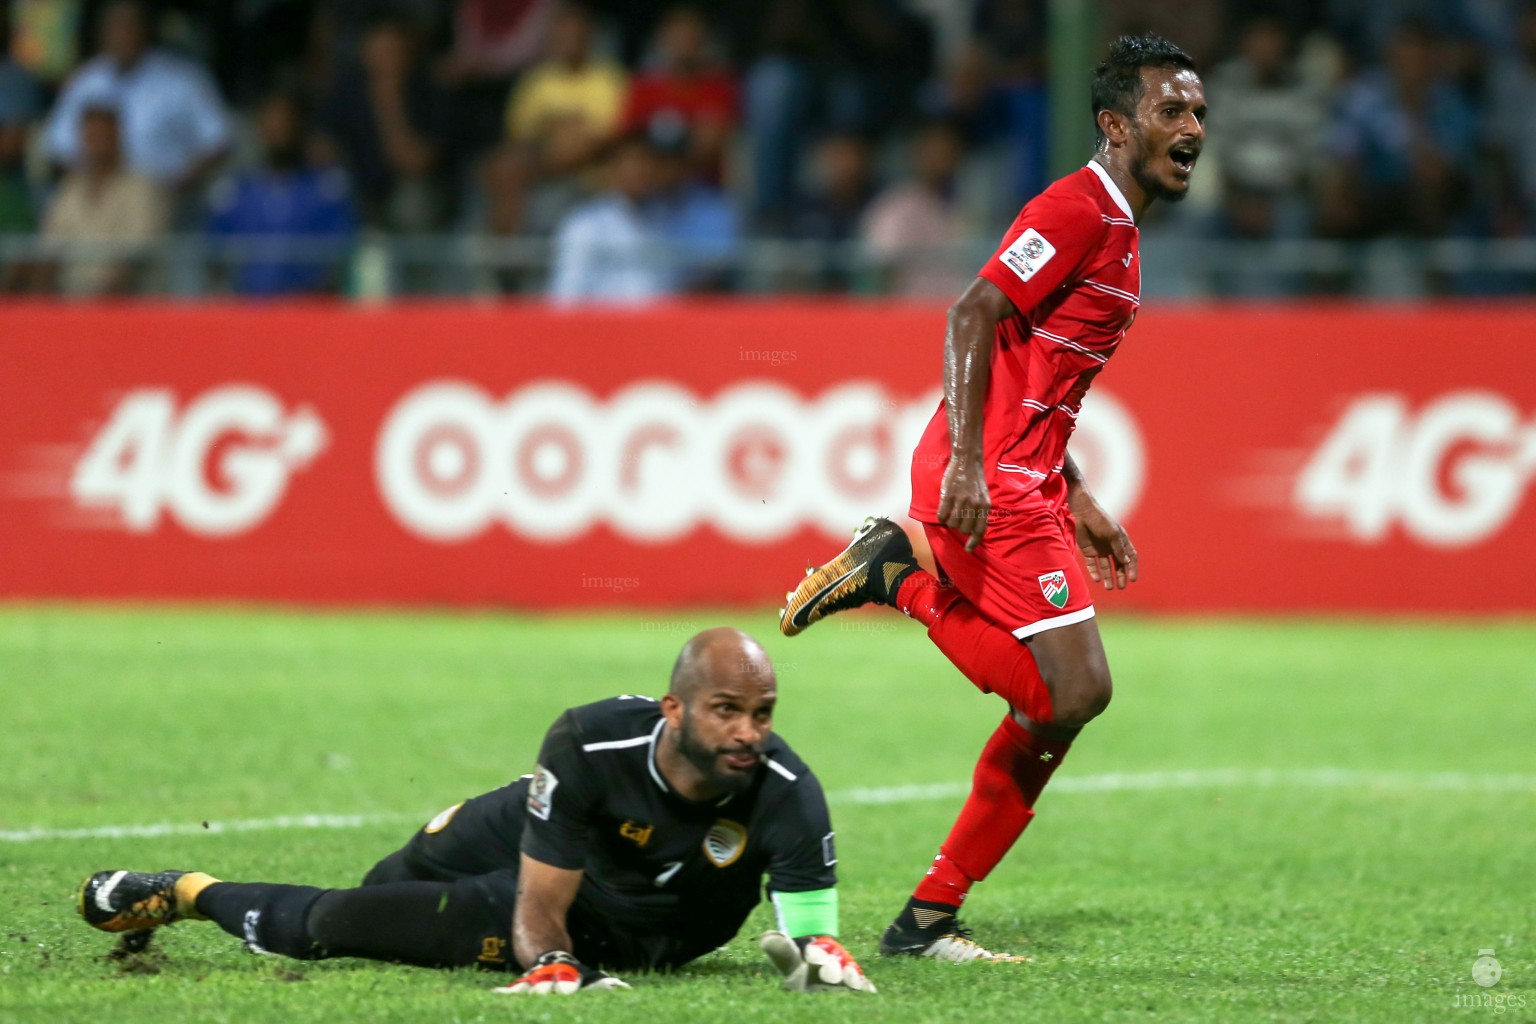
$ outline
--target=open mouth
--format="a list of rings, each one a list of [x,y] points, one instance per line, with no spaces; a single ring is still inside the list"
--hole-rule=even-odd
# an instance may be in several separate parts
[[[738,771],[745,771],[753,769],[757,766],[759,759],[757,754],[752,752],[736,752],[723,755],[727,766]]]
[[[1169,156],[1178,171],[1184,175],[1188,175],[1197,161],[1199,154],[1199,147],[1187,145],[1178,145],[1169,150]]]

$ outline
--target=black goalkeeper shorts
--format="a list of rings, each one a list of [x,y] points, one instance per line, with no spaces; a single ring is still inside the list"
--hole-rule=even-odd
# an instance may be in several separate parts
[[[484,914],[464,925],[475,933],[463,936],[465,949],[478,942],[478,964],[492,969],[519,970],[511,953],[511,927],[517,897],[521,834],[530,778],[526,777],[467,801],[439,815],[414,834],[404,847],[382,859],[364,876],[363,885],[416,881],[447,882],[484,906]],[[659,970],[686,962],[679,954],[680,944],[667,936],[639,933],[586,909],[579,897],[566,917],[575,957],[590,966],[616,971]]]

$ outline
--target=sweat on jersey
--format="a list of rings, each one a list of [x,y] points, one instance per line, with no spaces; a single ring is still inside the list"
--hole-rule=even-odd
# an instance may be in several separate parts
[[[1116,350],[1139,306],[1140,279],[1137,229],[1127,200],[1100,164],[1094,162],[1054,183],[1024,207],[1004,236],[1001,246],[978,274],[1004,291],[1019,313],[997,325],[983,410],[983,464],[993,509],[1019,508],[1031,499],[1063,500],[1066,492],[1062,472],[1068,440],[1091,382]],[[913,454],[911,518],[936,524],[941,482],[949,461],[950,443],[946,406],[942,399]]]
[[[585,871],[573,909],[587,917],[598,915],[620,930],[670,937],[673,962],[686,962],[732,940],[758,901],[765,873],[770,890],[781,893],[815,891],[836,885],[833,833],[823,791],[817,778],[781,738],[770,733],[756,777],[746,790],[704,804],[685,799],[669,788],[656,763],[656,748],[664,723],[659,704],[651,698],[624,696],[570,709],[555,722],[546,736],[529,790],[520,846],[524,854],[554,867]]]

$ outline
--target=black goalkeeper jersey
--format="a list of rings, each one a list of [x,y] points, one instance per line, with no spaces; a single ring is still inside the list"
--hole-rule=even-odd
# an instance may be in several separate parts
[[[772,892],[800,892],[824,889],[835,885],[833,833],[823,791],[816,777],[780,737],[770,733],[755,780],[747,790],[704,804],[684,799],[669,788],[656,764],[656,747],[664,722],[659,703],[648,697],[624,696],[570,709],[548,730],[529,789],[519,846],[528,856],[553,866],[585,871],[573,911],[600,916],[625,931],[649,932],[672,939],[682,960],[701,955],[731,940],[759,900],[764,875]]]

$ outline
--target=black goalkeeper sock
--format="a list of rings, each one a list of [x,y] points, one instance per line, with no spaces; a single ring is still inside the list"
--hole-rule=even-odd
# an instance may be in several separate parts
[[[197,898],[197,909],[225,930],[262,950],[308,960],[336,957],[356,957],[432,967],[477,965],[503,969],[516,968],[509,951],[510,913],[500,914],[491,901],[466,880],[454,883],[413,881],[370,885],[361,888],[328,890],[311,887],[258,883],[218,883],[210,886]]]
[[[321,959],[326,955],[310,934],[307,924],[310,910],[328,890],[315,887],[261,883],[231,883],[219,882],[208,886],[196,897],[196,909],[229,933],[243,939],[252,949],[280,954],[298,959]]]

